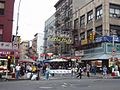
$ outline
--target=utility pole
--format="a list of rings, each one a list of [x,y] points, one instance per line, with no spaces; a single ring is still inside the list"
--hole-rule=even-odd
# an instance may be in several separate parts
[[[17,39],[19,24],[18,26],[19,22],[19,14],[21,2],[21,0],[19,0],[17,13],[17,19],[16,32],[13,45],[14,45],[13,47],[14,53],[14,64],[13,73],[15,73],[16,60],[16,51],[15,46],[17,47],[18,47],[18,37]]]
[[[112,58],[115,65],[115,58],[114,57],[116,53],[115,44],[115,42],[116,30],[112,30],[112,35],[113,33],[112,38]]]

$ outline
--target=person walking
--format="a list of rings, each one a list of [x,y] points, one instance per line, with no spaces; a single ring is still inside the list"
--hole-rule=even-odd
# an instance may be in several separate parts
[[[50,69],[49,65],[47,65],[45,73],[45,79],[48,80],[49,80],[49,77]]]
[[[90,68],[91,68],[89,64],[88,65],[87,63],[86,68],[87,77],[90,77]]]
[[[83,70],[81,66],[78,71],[77,79],[79,76],[80,80],[82,78],[82,74]]]
[[[18,80],[20,76],[20,71],[21,67],[18,63],[15,68],[16,74],[16,79]]]
[[[103,71],[103,78],[107,78],[107,70],[108,70],[106,66],[104,64]]]

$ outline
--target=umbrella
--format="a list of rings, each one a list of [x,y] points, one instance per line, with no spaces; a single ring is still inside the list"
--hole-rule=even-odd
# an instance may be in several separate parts
[[[68,60],[60,58],[58,58],[54,59],[47,60],[44,62],[67,62]]]
[[[34,63],[35,61],[31,59],[21,59],[19,60],[18,61],[18,62],[22,62],[25,63],[29,62]]]

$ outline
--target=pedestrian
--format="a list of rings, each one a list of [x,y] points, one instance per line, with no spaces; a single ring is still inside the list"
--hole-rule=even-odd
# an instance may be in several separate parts
[[[94,64],[91,68],[91,71],[93,75],[96,75],[96,70],[97,68]]]
[[[107,78],[107,70],[108,70],[106,66],[104,64],[103,71],[103,78]]]
[[[78,72],[77,79],[79,76],[80,80],[82,78],[82,74],[83,70],[81,66],[78,70]]]
[[[18,63],[15,68],[16,74],[16,79],[18,80],[20,76],[20,71],[21,67]]]
[[[74,79],[75,73],[75,68],[73,66],[71,69],[71,75]]]
[[[91,68],[89,64],[88,65],[87,63],[86,68],[87,77],[90,77],[90,68]]]
[[[49,80],[50,69],[49,65],[47,65],[45,73],[45,79],[48,80]]]
[[[36,80],[38,76],[36,75],[38,75],[37,72],[37,67],[35,63],[32,67],[32,75],[31,80]]]

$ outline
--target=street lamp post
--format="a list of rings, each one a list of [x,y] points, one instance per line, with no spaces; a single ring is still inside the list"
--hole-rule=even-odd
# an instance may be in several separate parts
[[[18,46],[18,41],[17,34],[18,36],[18,31],[19,25],[18,27],[19,21],[19,14],[21,2],[21,0],[19,0],[18,9],[17,14],[17,18],[16,31],[14,42],[13,46],[14,45],[13,49],[14,51],[14,64],[16,67],[16,53],[15,46],[19,47]],[[13,69],[13,73],[15,73],[15,66]]]

